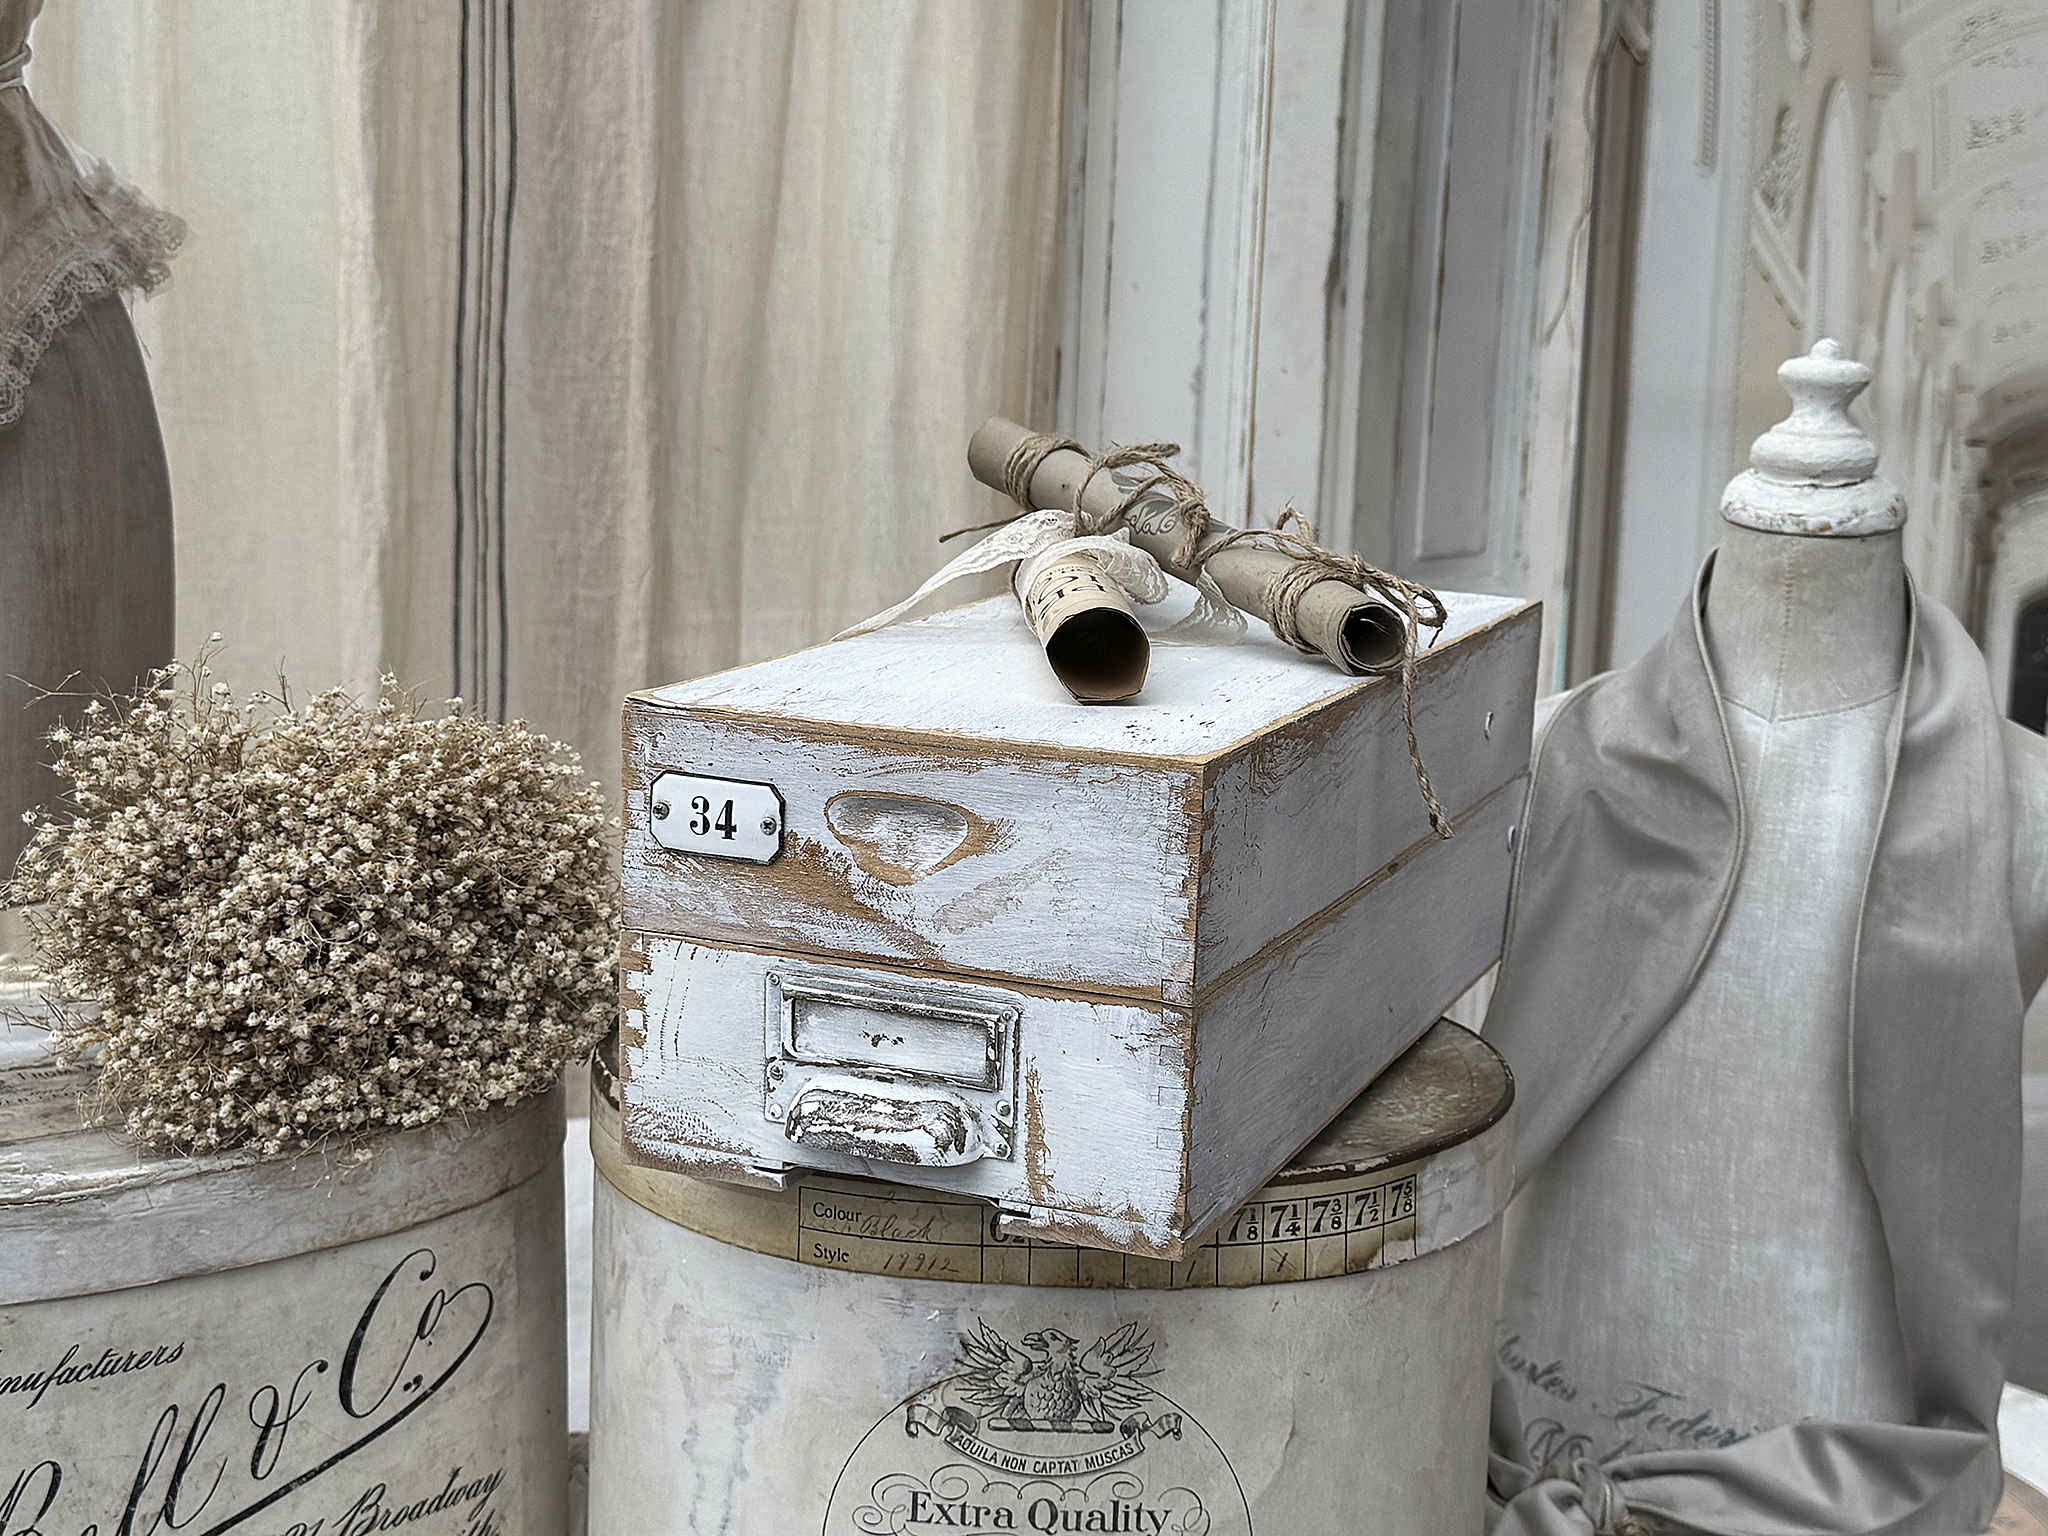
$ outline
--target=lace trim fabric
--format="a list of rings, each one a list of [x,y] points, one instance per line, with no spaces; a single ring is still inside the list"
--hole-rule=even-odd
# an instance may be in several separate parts
[[[187,235],[183,220],[152,205],[102,162],[91,162],[63,194],[34,211],[24,228],[0,232],[0,430],[17,422],[25,408],[31,375],[58,333],[94,299],[133,289],[152,294],[170,279],[170,260]]]

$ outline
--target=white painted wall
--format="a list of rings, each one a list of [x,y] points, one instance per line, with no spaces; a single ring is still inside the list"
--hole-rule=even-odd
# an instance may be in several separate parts
[[[1598,30],[1598,5],[1573,0],[1082,0],[1068,82],[1068,164],[1060,428],[1084,443],[1177,439],[1219,519],[1270,524],[1290,500],[1317,522],[1323,540],[1444,587],[1537,595],[1561,609],[1576,403],[1578,249],[1589,135],[1577,107]]]
[[[1749,203],[1747,91],[1750,17],[1747,5],[1664,4],[1656,9],[1629,384],[1630,397],[1617,560],[1613,655],[1616,665],[1631,663],[1668,628],[1704,555],[1719,539],[1718,503],[1730,466],[1745,220]],[[1718,47],[1705,23],[1718,15]],[[1715,152],[1701,155],[1703,128]]]

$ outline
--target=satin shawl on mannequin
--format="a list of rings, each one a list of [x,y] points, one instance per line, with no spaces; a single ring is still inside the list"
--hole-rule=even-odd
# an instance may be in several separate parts
[[[2018,1087],[2022,1003],[2010,897],[2011,828],[1999,725],[1979,651],[1947,609],[1916,597],[1910,582],[1906,674],[1890,736],[1890,780],[1864,888],[1850,1007],[1850,1101],[1857,1149],[1881,1213],[1915,1402],[1916,1424],[1799,1422],[1718,1450],[1643,1453],[1541,1479],[1529,1463],[1511,1390],[1496,1388],[1492,1484],[1508,1505],[1495,1536],[1584,1536],[1636,1511],[1661,1529],[1721,1536],[1953,1536],[1987,1527],[2002,1488],[1995,1433],[2014,1269],[2020,1138]],[[1593,680],[1565,700],[1538,745],[1519,845],[1506,952],[1485,1035],[1509,1059],[1518,1079],[1518,1181],[1525,1181],[1676,1012],[1712,951],[1744,856],[1745,812],[1734,754],[1702,627],[1711,556],[1675,626],[1637,665]]]

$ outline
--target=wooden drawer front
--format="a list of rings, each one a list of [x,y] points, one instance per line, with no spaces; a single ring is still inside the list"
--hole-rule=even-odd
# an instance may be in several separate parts
[[[1200,782],[1194,769],[1050,758],[1007,748],[994,760],[951,745],[804,735],[749,722],[664,709],[635,702],[627,714],[625,881],[628,925],[639,930],[1023,980],[1096,993],[1158,997],[1164,984],[1189,982],[1193,972],[1193,892]],[[782,851],[765,866],[676,851],[657,845],[650,832],[649,786],[665,771],[772,784],[783,805]]]
[[[1022,991],[960,978],[888,971],[700,943],[669,935],[634,934],[625,952],[623,1141],[634,1161],[706,1177],[773,1184],[794,1166],[894,1179],[993,1199],[1030,1228],[1166,1246],[1178,1232],[1186,1155],[1190,1030],[1186,1015],[1152,1004]],[[791,1137],[789,1118],[806,1091],[824,1111],[796,1130],[824,1126],[825,1135]],[[887,1113],[857,1099],[908,1105],[892,1122]],[[926,1152],[937,1141],[939,1155],[900,1162],[895,1155]],[[871,1157],[849,1150],[870,1137]]]

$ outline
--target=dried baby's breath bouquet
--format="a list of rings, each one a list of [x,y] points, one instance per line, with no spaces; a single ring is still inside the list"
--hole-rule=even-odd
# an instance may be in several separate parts
[[[98,1007],[64,1011],[56,1042],[70,1053],[100,1047],[100,1095],[142,1145],[198,1152],[251,1143],[270,1153],[339,1132],[413,1126],[519,1099],[551,1086],[566,1058],[587,1051],[612,1023],[619,908],[604,798],[568,750],[518,724],[496,725],[459,707],[431,717],[387,677],[370,704],[334,690],[294,709],[286,692],[239,701],[210,672],[211,650],[160,673],[136,700],[94,700],[75,729],[53,733],[58,769],[76,785],[69,805],[30,817],[36,828],[6,893],[24,907],[57,991]]]

